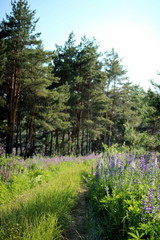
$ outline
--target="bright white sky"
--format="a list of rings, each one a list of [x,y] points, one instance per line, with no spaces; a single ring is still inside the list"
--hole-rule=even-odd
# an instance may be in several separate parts
[[[99,50],[103,52],[110,51],[113,47],[121,59],[123,57],[123,64],[128,70],[128,74],[130,81],[147,89],[149,85],[149,79],[153,79],[158,83],[160,83],[160,76],[157,75],[157,71],[160,71],[160,0],[44,0],[28,0],[31,10],[36,10],[36,17],[40,19],[37,25],[37,31],[42,33],[41,37],[45,50],[55,50],[55,44],[63,45],[68,38],[69,34],[73,31],[78,42],[83,35],[89,38],[95,37],[100,46]],[[0,20],[5,17],[5,13],[10,13],[11,9],[10,0],[0,0]]]

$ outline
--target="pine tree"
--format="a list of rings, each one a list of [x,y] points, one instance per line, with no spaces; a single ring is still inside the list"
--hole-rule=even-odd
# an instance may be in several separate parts
[[[6,104],[5,106],[6,101],[4,100],[6,100],[6,96],[4,90],[4,88],[2,87],[4,79],[4,72],[6,60],[5,53],[5,49],[4,40],[2,39],[0,39],[0,137],[0,141],[3,147],[4,147],[4,144],[2,140],[1,142],[1,139],[4,139],[6,129],[6,125],[5,120],[7,115],[5,114],[7,114],[6,109]]]
[[[25,58],[25,52],[27,47],[31,47],[32,44],[37,43],[35,35],[31,35],[35,27],[36,21],[33,20],[35,12],[30,11],[28,5],[27,1],[19,0],[18,2],[14,1],[12,3],[12,12],[10,16],[6,14],[6,20],[3,20],[0,26],[0,38],[3,39],[5,45],[6,63],[5,67],[3,84],[5,89],[6,89],[5,93],[7,96],[6,98],[8,115],[7,120],[8,127],[7,134],[6,153],[12,153],[14,141],[14,137],[16,121],[16,116],[20,94],[21,94],[21,89],[24,82],[24,75],[25,71],[24,67],[28,59]]]
[[[54,76],[59,78],[59,80],[56,84],[55,82],[51,85],[50,89],[55,89],[53,88],[61,87],[65,90],[65,87],[67,83],[69,94],[67,91],[65,97],[65,91],[64,92],[63,98],[67,98],[67,104],[65,114],[69,114],[69,117],[72,111],[70,107],[70,96],[68,100],[68,93],[71,97],[74,79],[76,75],[75,70],[75,65],[77,52],[77,48],[75,45],[75,37],[74,32],[70,33],[68,38],[64,45],[65,46],[62,46],[56,45],[56,50],[54,51],[53,62],[53,72]],[[66,126],[69,126],[68,127],[64,129],[64,127],[58,127],[58,128],[55,133],[56,141],[56,152],[60,152],[59,145],[59,138],[64,139],[64,135],[66,135],[66,140],[68,144],[68,150],[66,150],[68,154],[71,154],[72,150],[73,136],[72,131],[72,127],[73,119],[70,117],[71,124],[67,123]]]
[[[104,132],[107,124],[108,124],[108,119],[105,119],[104,114],[106,110],[108,102],[108,98],[105,93],[105,80],[106,76],[102,70],[102,62],[99,60],[100,54],[98,51],[98,46],[95,39],[87,39],[85,36],[83,36],[79,45],[75,46],[75,41],[73,32],[71,33],[68,39],[65,43],[64,47],[58,45],[53,60],[54,64],[54,68],[53,72],[56,76],[60,78],[58,85],[62,85],[67,82],[70,90],[70,96],[68,100],[68,112],[70,116],[70,125],[68,129],[68,153],[72,152],[73,153],[78,155],[81,154],[87,154],[93,150],[93,148],[96,149],[96,141],[100,136],[103,130]]]
[[[105,76],[102,70],[102,64],[99,59],[100,55],[98,51],[98,46],[95,39],[88,39],[84,36],[81,41],[78,47],[79,51],[78,52],[76,66],[77,77],[75,83],[75,90],[74,92],[75,98],[74,102],[76,102],[75,110],[76,122],[77,130],[76,128],[77,140],[77,154],[81,153],[86,154],[93,151],[92,142],[99,138],[103,128],[102,126],[102,122],[104,123],[103,113],[106,109],[107,98],[104,90]],[[86,144],[86,150],[83,149]]]
[[[110,123],[107,128],[107,137],[105,137],[105,141],[104,142],[108,145],[110,145],[116,142],[117,142],[117,136],[118,138],[119,139],[123,139],[121,134],[121,137],[118,137],[119,132],[120,133],[119,129],[123,126],[122,113],[125,108],[125,103],[127,102],[127,98],[125,102],[125,98],[129,92],[125,91],[127,90],[128,83],[128,79],[126,76],[127,71],[125,70],[121,60],[116,52],[115,52],[113,48],[110,52],[106,52],[106,56],[104,60],[104,69],[106,73],[106,94],[110,100],[110,104],[108,109],[106,113],[106,118],[110,120]]]
[[[29,101],[30,104],[32,99],[33,100],[32,104],[29,106],[32,107],[31,114],[31,118],[34,119],[34,108],[39,100],[38,98],[46,95],[47,90],[46,89],[53,81],[53,76],[49,76],[52,80],[46,79],[49,77],[44,64],[48,63],[51,59],[51,53],[44,51],[42,47],[42,43],[39,39],[40,34],[34,34],[35,28],[37,21],[35,18],[35,11],[32,11],[29,9],[28,2],[24,0],[16,1],[12,1],[12,11],[10,15],[6,15],[6,20],[3,20],[0,26],[0,38],[4,41],[5,49],[5,56],[6,60],[5,64],[5,68],[3,71],[3,80],[1,88],[5,97],[6,95],[7,117],[7,126],[6,149],[6,154],[11,154],[15,145],[15,137],[16,125],[18,128],[17,117],[17,113],[19,113],[19,107],[20,103]],[[33,130],[31,120],[29,130],[30,131],[29,136],[27,142],[30,142],[31,137]],[[18,116],[20,120],[22,118]],[[33,107],[33,102],[35,105]]]

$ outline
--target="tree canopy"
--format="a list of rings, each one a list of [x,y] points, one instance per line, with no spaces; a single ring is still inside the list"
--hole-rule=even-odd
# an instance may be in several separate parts
[[[63,46],[57,44],[55,50],[51,51],[44,50],[42,42],[40,38],[40,33],[35,33],[37,20],[35,17],[35,11],[30,11],[27,0],[20,0],[16,1],[12,1],[12,11],[0,24],[0,111],[0,144],[5,150],[6,154],[19,154],[25,157],[34,155],[38,153],[48,155],[68,155],[72,154],[81,155],[85,155],[94,152],[99,152],[103,150],[103,143],[109,146],[116,143],[120,145],[125,144],[131,147],[143,147],[149,150],[159,150],[160,146],[159,136],[160,134],[160,126],[159,122],[160,114],[160,104],[159,85],[152,83],[155,87],[156,91],[150,89],[146,92],[138,86],[131,83],[127,76],[127,71],[124,67],[122,61],[119,57],[114,48],[104,53],[99,52],[99,47],[95,38],[89,40],[86,36],[82,36],[79,44],[76,44],[76,38],[72,31]]]

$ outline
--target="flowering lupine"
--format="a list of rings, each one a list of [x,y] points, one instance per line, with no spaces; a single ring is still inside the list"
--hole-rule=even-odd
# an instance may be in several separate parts
[[[127,154],[126,157],[126,161],[127,165],[130,165],[131,163],[134,159],[135,158],[131,155]]]
[[[115,166],[115,158],[113,157],[109,157],[109,161],[107,165],[108,165],[109,175],[111,175],[112,176],[114,172]]]
[[[120,157],[118,155],[117,162],[118,167],[122,167],[124,164]]]
[[[154,189],[152,187],[150,190],[149,198],[151,207],[154,208]]]
[[[145,168],[146,163],[145,165],[145,159],[143,154],[140,158],[141,168],[143,171]]]
[[[150,159],[149,155],[143,155],[140,157],[141,169],[142,170],[145,172],[148,170],[149,164],[149,157]]]
[[[147,214],[151,213],[151,209],[152,210],[149,203],[148,197],[147,196],[145,201],[143,198],[142,202],[142,206],[143,212],[144,210]]]
[[[158,187],[157,195],[157,199],[159,206],[160,204],[160,184]]]
[[[110,158],[109,168],[113,170],[115,167],[115,158],[113,157]]]
[[[128,164],[129,164],[136,159],[136,154],[130,154],[132,155],[128,154],[126,155],[127,163]]]
[[[95,175],[96,180],[99,180],[100,176],[100,170],[101,166],[100,161],[99,159],[96,164],[96,168]]]
[[[142,200],[143,210],[148,214],[152,213],[152,211],[154,208],[154,189],[152,188],[151,187],[150,192],[148,196],[147,195],[144,201],[144,199]]]

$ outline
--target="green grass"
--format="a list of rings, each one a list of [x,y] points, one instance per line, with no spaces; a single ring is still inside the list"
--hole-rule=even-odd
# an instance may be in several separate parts
[[[70,220],[72,210],[76,203],[78,192],[81,186],[83,175],[89,174],[91,167],[90,162],[67,162],[59,163],[56,174],[54,172],[47,181],[36,186],[31,189],[23,191],[21,194],[14,196],[14,199],[5,204],[1,205],[0,214],[0,240],[9,240],[13,239],[20,240],[30,240],[28,239],[37,240],[45,239],[48,240],[58,240],[63,239],[63,234],[67,229],[68,224]]]

